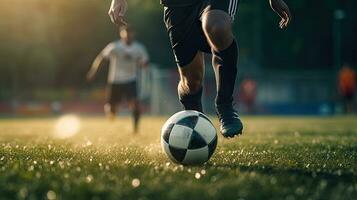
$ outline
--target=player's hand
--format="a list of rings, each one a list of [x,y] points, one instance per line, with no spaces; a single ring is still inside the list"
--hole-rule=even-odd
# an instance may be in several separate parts
[[[124,19],[125,14],[127,10],[127,0],[112,0],[112,2],[109,10],[108,13],[110,17],[112,22],[117,25],[127,25],[127,24]]]
[[[292,17],[289,9],[286,3],[282,0],[269,0],[270,5],[274,12],[275,12],[280,16],[281,20],[279,23],[279,26],[281,29],[286,28],[291,20]]]

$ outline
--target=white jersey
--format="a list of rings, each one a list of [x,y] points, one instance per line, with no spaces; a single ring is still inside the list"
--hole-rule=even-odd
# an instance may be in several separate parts
[[[129,45],[119,40],[110,43],[105,47],[101,53],[102,57],[109,59],[110,64],[109,65],[108,83],[125,83],[135,81],[137,77],[137,71],[141,62],[141,64],[148,62],[148,55],[146,50],[143,45],[137,42],[133,42]]]

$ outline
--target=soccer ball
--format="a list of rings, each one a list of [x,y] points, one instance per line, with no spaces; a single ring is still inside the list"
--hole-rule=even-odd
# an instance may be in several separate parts
[[[168,156],[171,160],[177,163],[188,165],[192,165],[201,164],[207,162],[215,151],[217,143],[217,137],[216,130],[214,126],[207,116],[202,113],[192,110],[187,111],[182,111],[175,114],[167,120],[162,129],[161,134],[161,145],[163,150]]]

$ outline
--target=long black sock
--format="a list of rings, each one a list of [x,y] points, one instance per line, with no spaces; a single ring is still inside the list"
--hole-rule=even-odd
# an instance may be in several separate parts
[[[238,47],[236,42],[234,39],[232,43],[227,49],[217,52],[213,51],[213,64],[216,70],[215,70],[217,82],[217,88],[216,105],[228,104],[232,104],[233,100],[233,94],[237,72]]]
[[[178,90],[179,99],[181,103],[183,106],[184,110],[195,110],[201,112],[203,111],[202,106],[201,100],[202,96],[202,87],[200,90],[195,93],[191,94],[185,94],[179,91]]]
[[[140,114],[141,114],[139,109],[138,108],[134,108],[132,117],[133,115],[133,120],[134,132],[137,132],[138,130],[139,122],[140,118]]]

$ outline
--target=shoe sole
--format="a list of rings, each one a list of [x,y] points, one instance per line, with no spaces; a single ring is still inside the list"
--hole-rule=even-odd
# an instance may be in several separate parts
[[[240,130],[232,134],[223,134],[222,132],[220,133],[224,136],[222,137],[229,138],[234,138],[236,136],[242,135],[243,131],[243,128],[240,129]]]

